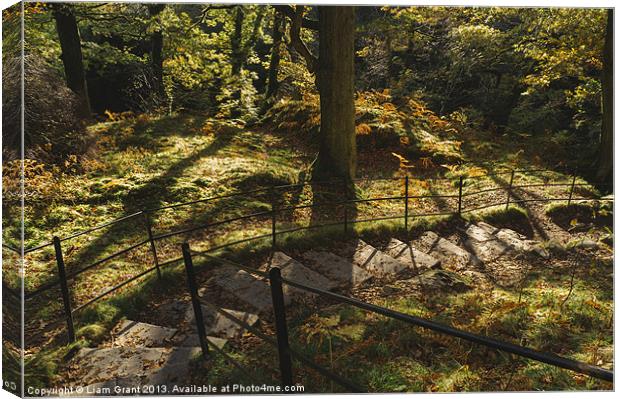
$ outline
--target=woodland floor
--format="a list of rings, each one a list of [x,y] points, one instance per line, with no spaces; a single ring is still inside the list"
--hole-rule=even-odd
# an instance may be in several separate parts
[[[63,237],[135,211],[278,184],[292,184],[303,178],[314,154],[310,138],[280,134],[211,119],[194,113],[167,117],[145,116],[96,124],[89,129],[96,141],[89,161],[81,163],[79,171],[38,184],[33,198],[58,193],[43,206],[31,204],[34,215],[28,223],[28,248],[48,241],[53,234]],[[385,296],[384,281],[351,293],[354,297],[394,309],[442,321],[464,329],[519,342],[576,359],[609,367],[607,353],[612,346],[613,282],[613,251],[603,243],[600,250],[566,248],[583,239],[601,240],[611,233],[611,211],[603,205],[560,207],[550,217],[548,204],[533,202],[515,212],[485,211],[465,215],[472,220],[485,219],[499,227],[506,226],[547,244],[556,253],[551,261],[514,265],[528,271],[527,277],[493,287],[479,287],[467,292],[440,293],[414,292],[396,284],[392,295]],[[607,385],[577,374],[485,350],[419,329],[403,329],[401,324],[345,307],[324,303],[295,311],[290,322],[293,341],[323,364],[330,364],[330,346],[333,353],[333,368],[376,392],[572,389],[610,389]],[[571,180],[543,163],[545,151],[535,137],[520,142],[486,133],[464,138],[463,150],[469,172],[465,187],[472,190],[499,187],[507,182],[509,174],[475,178],[486,173],[497,174],[505,168],[543,168],[542,172],[518,175],[515,185]],[[79,346],[105,342],[111,329],[121,317],[167,325],[152,309],[171,300],[186,297],[182,268],[175,266],[165,271],[163,282],[151,278],[85,310],[77,317]],[[31,302],[27,309],[27,334],[32,338],[27,353],[40,369],[32,379],[41,383],[63,381],[55,362],[77,346],[55,348],[63,341],[62,323],[48,324],[62,307],[55,290]],[[270,199],[266,194],[158,211],[152,214],[154,233],[159,234],[213,221],[271,209]],[[75,270],[145,238],[143,221],[131,220],[62,243],[68,270]],[[75,306],[153,264],[147,245],[79,276],[71,287]],[[226,232],[200,231],[158,241],[159,262],[180,257],[179,244],[187,239],[195,249],[271,231],[269,219],[231,226]],[[407,233],[402,232],[402,221],[357,225],[357,232],[375,245],[391,237],[412,238],[429,227],[452,239],[461,220],[449,216],[416,219]],[[403,165],[391,154],[399,148],[360,150],[358,176],[370,178],[404,176]],[[259,371],[264,366],[266,380],[277,381],[277,374],[268,372],[276,355],[249,335],[231,345],[235,358]],[[441,192],[454,193],[455,186],[447,181],[427,182],[443,173],[447,166],[414,164],[410,196]],[[30,255],[27,288],[31,290],[54,278],[53,249],[49,247]],[[195,368],[195,382],[247,381],[217,357]],[[283,237],[281,244],[291,252],[314,245],[329,245],[341,230],[327,229],[322,233],[294,234]],[[402,180],[358,184],[358,197],[403,195]],[[356,217],[361,218],[403,214],[403,203],[360,204]],[[233,250],[227,255],[257,266],[268,254],[268,242]],[[283,214],[278,222],[284,228],[339,215],[299,213]],[[339,390],[310,371],[298,368],[308,391],[327,392]],[[414,201],[410,205],[413,212],[454,210],[453,199],[442,201]],[[279,196],[281,203],[302,204],[313,201],[314,191],[306,189]],[[516,194],[537,197],[565,195],[566,187],[535,187]],[[504,190],[473,196],[467,206],[506,200]],[[582,186],[575,197],[591,195],[596,189]],[[327,334],[325,325],[333,327],[334,334]]]

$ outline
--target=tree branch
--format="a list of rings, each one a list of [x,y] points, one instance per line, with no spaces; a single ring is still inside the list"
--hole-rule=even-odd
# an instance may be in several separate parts
[[[302,6],[296,6],[294,12],[293,18],[291,19],[290,34],[291,43],[297,52],[305,59],[308,70],[312,73],[316,73],[318,70],[318,57],[313,55],[301,38],[300,35],[300,31],[302,26],[304,7]]]
[[[215,10],[230,9],[237,7],[238,5],[233,4],[229,4],[227,5],[209,5],[202,10],[200,18],[187,29],[186,32],[189,33],[192,29],[201,24],[205,22],[208,16],[209,11]]]
[[[284,5],[274,5],[273,7],[279,12],[284,15],[288,17],[292,20],[295,18],[296,12],[292,6]],[[319,31],[319,21],[305,18],[302,18],[301,23],[301,27],[312,30]]]

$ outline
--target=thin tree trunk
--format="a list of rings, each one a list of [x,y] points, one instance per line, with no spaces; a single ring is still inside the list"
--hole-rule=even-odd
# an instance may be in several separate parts
[[[607,24],[603,54],[602,94],[602,124],[599,165],[597,175],[597,179],[601,182],[608,182],[612,181],[613,173],[613,9],[607,9]]]
[[[154,86],[159,95],[164,95],[163,76],[163,34],[160,29],[156,29],[151,35],[151,60],[154,76],[153,78],[154,82]],[[160,14],[165,9],[165,4],[150,4],[148,7],[149,15],[153,18]]]
[[[278,75],[280,59],[280,49],[282,41],[282,27],[283,19],[281,15],[278,11],[274,11],[273,30],[272,36],[273,40],[268,75],[268,84],[266,93],[266,97],[270,98],[277,92],[278,86]]]
[[[241,69],[243,64],[242,34],[242,30],[244,18],[245,17],[243,7],[241,6],[237,6],[235,14],[235,29],[233,34],[231,37],[231,57],[232,75],[237,76],[241,73]]]
[[[319,10],[319,23],[320,31],[318,83],[319,83],[321,117],[319,154],[313,169],[313,178],[320,180],[325,178],[336,177],[351,181],[355,178],[356,167],[355,116],[354,93],[354,30],[355,16],[354,7],[348,6],[321,6]]]
[[[71,5],[53,4],[53,16],[55,20],[57,32],[62,52],[61,57],[63,64],[67,86],[81,98],[81,112],[84,117],[90,117],[91,113],[82,55],[80,37],[77,22]]]

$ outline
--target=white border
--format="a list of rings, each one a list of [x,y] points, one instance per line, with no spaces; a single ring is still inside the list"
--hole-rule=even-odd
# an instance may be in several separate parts
[[[330,4],[337,5],[341,4],[354,5],[396,5],[409,6],[413,5],[426,6],[438,5],[455,6],[493,6],[516,7],[577,7],[600,8],[615,8],[615,2],[608,0],[544,0],[534,1],[530,0],[512,1],[467,0],[418,0],[414,1],[400,0],[389,0],[385,1],[363,0],[348,1],[340,0],[324,0],[320,1],[312,0],[302,1],[298,0],[284,1],[220,0],[211,2],[220,4],[229,3],[268,4]],[[438,393],[428,394],[424,393],[414,394],[372,394],[364,396],[381,397],[427,397],[441,395],[442,398],[452,398],[465,396],[469,398],[489,398],[493,395],[499,395],[503,398],[526,398],[537,397],[553,399],[565,399],[582,398],[593,396],[604,398],[609,398],[617,396],[614,392],[556,392],[552,393]],[[178,1],[152,0],[145,1],[128,0],[124,2],[177,3],[208,3],[211,1],[184,0]],[[618,85],[618,66],[617,57],[614,57],[614,98]],[[618,54],[619,43],[617,39],[618,35],[617,28],[614,32],[614,54]],[[0,0],[0,5],[2,9],[16,3],[16,1],[6,0]],[[16,397],[6,391],[0,390],[0,399]],[[617,301],[614,297],[614,316],[616,321],[618,316]],[[620,176],[614,175],[614,184],[617,188],[620,181]],[[619,104],[615,101],[614,108],[614,116],[618,115]],[[615,155],[620,145],[616,139],[613,146]],[[618,342],[618,329],[614,330],[614,343]],[[269,395],[261,395],[261,397],[280,398],[283,396]],[[249,398],[253,396],[241,395],[234,395],[235,398]],[[305,398],[309,398],[316,395],[297,395]],[[339,395],[339,397],[352,397],[356,395]],[[618,217],[617,213],[614,218],[614,227]],[[185,395],[171,398],[185,398]],[[82,0],[77,0],[74,2],[89,2]],[[0,26],[0,38],[2,32]]]

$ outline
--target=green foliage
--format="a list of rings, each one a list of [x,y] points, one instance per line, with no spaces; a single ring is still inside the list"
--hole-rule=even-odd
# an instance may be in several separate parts
[[[490,208],[484,209],[480,211],[476,211],[467,216],[471,222],[484,221],[494,226],[499,227],[517,228],[517,230],[521,230],[521,226],[529,224],[529,217],[527,211],[519,206],[511,205],[507,208],[501,205]]]
[[[594,224],[606,226],[611,226],[613,218],[613,210],[610,203],[604,202],[585,201],[583,202],[572,202],[570,205],[565,202],[557,202],[549,204],[545,207],[545,213],[558,225],[566,229],[573,229],[579,227],[578,225],[590,225]]]
[[[293,100],[289,98],[282,99],[275,103],[266,113],[262,121],[265,126],[282,132],[304,135],[318,135],[320,124],[320,113],[319,96],[308,93],[302,100]]]
[[[265,104],[262,97],[269,62],[273,8],[259,5],[211,6],[179,4],[167,5],[162,13],[152,18],[144,4],[75,4],[91,96],[101,120],[87,129],[96,142],[90,159],[77,157],[66,148],[86,148],[80,125],[70,114],[71,95],[64,88],[58,40],[49,7],[27,2],[26,52],[40,63],[41,86],[33,85],[34,98],[51,104],[31,136],[41,149],[64,154],[58,167],[30,159],[23,164],[28,202],[27,247],[47,241],[52,233],[63,237],[133,210],[301,181],[315,154],[311,139],[320,133],[320,99],[314,79],[298,55],[282,45],[278,93]],[[361,175],[391,177],[420,171],[453,179],[440,188],[453,195],[459,177],[464,177],[465,188],[475,190],[476,176],[520,163],[570,162],[577,151],[586,159],[600,125],[600,52],[604,13],[600,10],[415,7],[391,8],[358,8],[356,127]],[[517,375],[503,389],[600,388],[607,385],[576,379],[573,374],[524,361],[515,362],[492,351],[474,349],[466,343],[348,307],[336,307],[322,314],[298,318],[290,333],[308,346],[307,354],[375,391],[470,391],[498,389],[497,384],[513,369]],[[612,264],[600,261],[579,272],[572,291],[568,290],[567,270],[545,269],[525,282],[521,293],[496,289],[455,294],[378,299],[384,306],[517,342],[595,363],[598,348],[609,347],[612,290],[608,279]],[[152,295],[175,296],[183,270],[177,267],[157,283],[151,278],[85,310],[77,320],[80,343],[99,343],[120,318],[140,315]],[[271,197],[259,196],[179,208],[153,216],[157,233],[271,208]],[[80,265],[144,238],[144,226],[133,222],[72,240],[66,256],[72,265]],[[370,241],[388,237],[411,238],[403,229],[401,202],[385,201],[378,205],[359,203],[356,217],[398,215],[398,221],[356,223],[349,232]],[[77,303],[90,296],[95,287],[108,286],[140,271],[149,255],[147,248],[117,260],[106,272],[87,276],[71,289]],[[248,222],[217,234],[199,232],[181,237],[197,249],[270,232],[269,220]],[[342,235],[342,225],[279,235],[277,244],[293,252],[331,244]],[[464,217],[522,231],[530,227],[525,209],[499,206]],[[577,204],[548,206],[548,216],[570,215],[566,227],[612,217],[610,206]],[[192,365],[214,382],[249,381],[217,355],[207,363],[196,362]],[[232,356],[259,371],[264,382],[275,377],[256,365],[275,354],[260,345],[249,348],[231,348]],[[150,39],[155,32],[163,33],[163,94],[155,91]],[[27,289],[45,282],[54,265],[51,249],[28,261],[32,274]],[[233,259],[259,259],[272,249],[268,239],[219,251]],[[408,225],[414,232],[449,227],[462,222],[457,215],[415,218]],[[43,351],[39,360],[38,383],[48,384],[63,353]],[[358,187],[358,198],[404,193],[401,182],[394,186]],[[4,164],[5,191],[19,192],[19,162]],[[437,193],[424,175],[411,180],[410,195]],[[300,227],[302,215],[315,224],[314,215],[282,214],[277,228]],[[158,252],[165,261],[179,256],[178,242],[161,240]],[[6,28],[4,61],[19,48],[18,34]],[[315,200],[314,194],[302,190],[280,200],[289,205]],[[414,200],[409,212],[442,207],[441,202]],[[43,320],[61,311],[57,301],[35,312]],[[315,52],[318,36],[304,28],[300,35]],[[543,155],[544,161],[531,156],[523,141]],[[299,377],[313,381],[314,375],[304,371]],[[9,13],[2,20],[16,27]],[[19,232],[14,222],[4,231]],[[478,158],[494,160],[483,167]],[[538,183],[550,180],[545,176],[531,180]],[[312,388],[334,391],[317,383]],[[291,45],[287,31],[283,43]],[[484,179],[483,189],[493,183]]]

